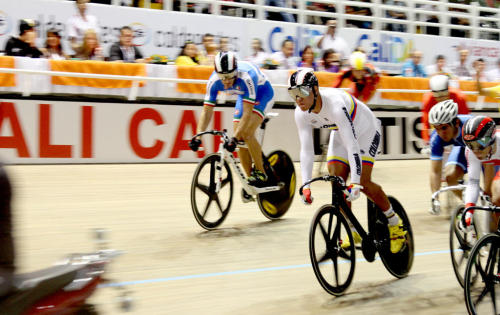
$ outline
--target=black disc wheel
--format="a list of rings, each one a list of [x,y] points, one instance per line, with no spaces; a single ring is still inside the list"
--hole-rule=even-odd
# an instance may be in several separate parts
[[[336,296],[342,295],[350,285],[354,275],[356,258],[355,257],[355,246],[352,234],[347,222],[343,215],[337,209],[330,205],[325,205],[318,210],[313,218],[310,228],[309,241],[309,248],[311,263],[316,277],[323,288],[329,293]]]
[[[233,193],[233,180],[231,170],[226,162],[221,168],[220,155],[214,153],[207,156],[201,160],[196,169],[193,178],[191,188],[191,207],[196,220],[203,228],[210,230],[215,228],[222,224],[229,212],[231,206]],[[219,189],[217,183],[220,182]]]
[[[475,225],[473,231],[465,233],[459,227],[459,223],[461,219],[464,208],[463,204],[457,208],[452,214],[450,221],[450,251],[453,268],[457,279],[460,285],[464,288],[464,279],[467,262],[470,255],[470,252],[477,241],[477,229]],[[474,273],[471,277],[475,277]],[[472,272],[476,271],[474,268]]]
[[[278,150],[270,153],[267,157],[269,164],[269,169],[266,170],[268,177],[272,182],[273,185],[278,185],[282,186],[280,190],[257,195],[257,202],[261,211],[265,217],[271,220],[279,219],[281,217],[287,212],[292,203],[296,188],[296,176],[293,162],[286,152]]]
[[[396,198],[389,196],[389,201],[391,202],[393,209],[401,219],[403,224],[403,229],[406,233],[403,245],[400,251],[396,253],[392,253],[390,249],[390,238],[387,219],[381,210],[377,206],[376,220],[373,224],[370,230],[372,233],[378,249],[379,254],[384,265],[389,272],[396,278],[402,278],[406,277],[412,267],[414,256],[414,240],[411,225],[408,217],[404,209]]]
[[[500,240],[500,236],[495,234],[489,234],[484,236],[475,244],[470,253],[470,257],[466,266],[464,281],[464,291],[466,306],[470,314],[500,314],[500,270],[499,266]]]

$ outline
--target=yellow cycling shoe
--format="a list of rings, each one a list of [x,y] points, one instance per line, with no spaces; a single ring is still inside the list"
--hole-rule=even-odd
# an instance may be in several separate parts
[[[388,226],[390,235],[390,249],[392,254],[398,253],[402,248],[406,240],[405,236],[407,233],[407,231],[403,230],[403,224],[401,220],[400,219],[398,224],[393,226]]]
[[[362,239],[358,232],[352,231],[352,234],[354,241],[355,244],[360,244],[362,240]],[[351,246],[349,238],[344,239],[346,240],[342,240],[341,248],[345,250],[346,249],[347,249]]]

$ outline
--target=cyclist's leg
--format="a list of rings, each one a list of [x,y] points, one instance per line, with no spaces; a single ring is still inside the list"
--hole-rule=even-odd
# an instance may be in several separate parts
[[[500,170],[499,170],[492,181],[491,187],[492,193],[492,201],[495,206],[500,206]],[[500,214],[496,213],[492,213],[492,219],[490,223],[490,231],[493,232],[497,230],[498,228],[498,222]]]
[[[459,146],[454,146],[451,151],[449,155],[448,159],[445,165],[444,175],[448,186],[458,185],[459,180],[463,179],[464,175],[467,171],[467,163],[465,155],[465,147]],[[462,199],[462,191],[458,190],[453,190],[454,194],[459,198]]]
[[[238,155],[242,166],[247,176],[250,176],[251,172],[252,164],[252,160],[249,152],[247,148],[240,148]],[[238,97],[236,102],[235,111],[233,117],[233,129],[235,135],[241,119],[241,118],[243,114],[243,105],[242,98]]]

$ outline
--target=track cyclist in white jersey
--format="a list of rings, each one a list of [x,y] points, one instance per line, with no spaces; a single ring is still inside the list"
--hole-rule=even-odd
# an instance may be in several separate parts
[[[234,52],[220,52],[216,55],[214,63],[215,69],[208,81],[203,110],[197,128],[197,133],[205,131],[212,117],[218,92],[223,91],[228,94],[238,95],[233,118],[234,137],[245,142],[248,148],[240,148],[239,155],[242,166],[249,177],[248,180],[249,184],[258,187],[265,187],[267,183],[267,176],[264,170],[261,147],[255,136],[255,132],[262,122],[266,111],[272,108],[274,101],[274,91],[266,76],[260,70],[257,66],[249,62],[238,62]],[[198,148],[201,143],[201,139],[196,139],[189,144],[191,148]],[[252,197],[242,190],[242,197],[244,202],[253,201]],[[252,171],[252,159],[255,166]]]
[[[467,186],[465,192],[465,208],[475,205],[479,195],[479,181],[482,167],[486,170],[488,167],[494,173],[493,167],[500,166],[500,134],[496,132],[496,125],[492,118],[484,116],[477,116],[468,120],[464,125],[462,131],[462,136],[467,148],[465,153],[468,163],[469,172]],[[500,207],[500,171],[498,171],[491,182],[492,200],[493,204]],[[466,226],[462,227],[462,221],[460,221],[460,227],[467,232],[472,230],[472,226],[473,211],[468,211],[465,218]],[[497,221],[495,218],[492,224],[496,226]]]
[[[394,211],[386,195],[380,186],[371,180],[371,174],[381,138],[380,127],[380,122],[366,105],[343,90],[331,88],[320,92],[317,78],[311,69],[300,69],[291,75],[289,82],[288,92],[297,105],[295,112],[295,119],[298,129],[301,144],[300,159],[302,179],[303,183],[311,179],[314,157],[312,128],[327,128],[332,129],[328,150],[328,170],[330,174],[340,176],[346,181],[350,172],[351,183],[348,187],[349,195],[347,199],[352,201],[358,198],[361,191],[375,203],[384,213],[388,220],[391,243],[391,252],[396,253],[400,251],[403,245],[406,232],[402,227],[402,221]],[[311,204],[313,200],[310,188],[306,187],[303,191],[303,200],[305,204]],[[355,242],[359,243],[362,239],[351,225]],[[343,242],[342,247],[350,247],[348,240]]]

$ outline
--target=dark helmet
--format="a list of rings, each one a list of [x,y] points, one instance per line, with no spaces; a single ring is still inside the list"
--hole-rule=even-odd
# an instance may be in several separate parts
[[[481,150],[487,147],[492,145],[495,141],[495,135],[496,127],[495,123],[492,118],[485,116],[477,116],[471,118],[467,120],[462,129],[462,137],[466,145],[472,150]]]
[[[237,59],[234,53],[232,52],[219,52],[216,56],[214,61],[215,71],[219,74],[226,75],[230,74],[233,76],[237,75],[236,74],[237,68]]]
[[[30,19],[21,19],[19,23],[19,34],[22,35],[27,31],[32,30],[35,26],[35,21]]]
[[[314,73],[312,69],[308,68],[304,68],[296,71],[290,76],[289,83],[289,90],[301,86],[306,86],[312,89],[313,86],[318,86],[318,80]]]

